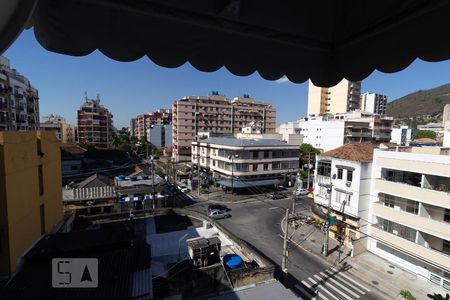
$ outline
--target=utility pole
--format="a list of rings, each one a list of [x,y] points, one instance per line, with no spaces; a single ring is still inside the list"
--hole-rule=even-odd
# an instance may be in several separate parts
[[[323,251],[323,255],[326,256],[328,255],[328,251],[329,233],[329,223],[331,208],[331,198],[332,188],[332,184],[330,181],[330,183],[327,187],[328,205],[326,219],[324,225],[324,238]]]
[[[287,265],[287,260],[288,252],[287,247],[288,231],[288,227],[289,209],[286,209],[285,226],[284,238],[283,243],[283,244],[282,265],[281,265],[283,273],[287,277],[288,272]]]
[[[155,174],[154,167],[154,158],[152,154],[151,158],[152,170],[152,207],[155,208],[155,182],[154,178]]]
[[[200,194],[200,153],[199,142],[197,142],[197,195],[199,198]]]
[[[308,152],[308,179],[307,179],[308,181],[307,186],[308,191],[310,187],[310,154],[312,153]]]

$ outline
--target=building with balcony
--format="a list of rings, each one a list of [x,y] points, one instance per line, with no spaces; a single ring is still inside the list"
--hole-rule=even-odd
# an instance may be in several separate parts
[[[318,116],[328,114],[333,114],[361,109],[360,108],[361,82],[350,82],[344,78],[343,80],[333,87],[327,88],[317,87],[309,80],[308,93],[308,116]]]
[[[318,210],[317,217],[323,222],[323,217],[327,212],[330,204],[330,214],[338,219],[338,223],[330,227],[331,238],[341,237],[345,245],[357,247],[353,243],[360,240],[361,236],[360,231],[366,231],[369,214],[373,151],[375,146],[371,144],[355,143],[353,144],[347,144],[340,147],[323,153],[319,155],[316,160],[316,167],[317,173],[314,185],[314,202],[317,206]],[[358,248],[358,252],[366,249],[365,244]]]
[[[223,187],[233,189],[252,188],[277,184],[282,177],[298,173],[299,163],[299,149],[298,145],[290,145],[283,141],[271,139],[243,139],[219,137],[215,137],[192,142],[192,155],[191,160],[193,165],[197,165],[209,172],[214,179]]]
[[[369,92],[367,93],[361,94],[361,100],[360,109],[363,111],[370,112],[375,114],[384,115],[386,114],[387,100],[387,96],[375,93],[371,93]]]
[[[157,111],[145,114],[139,115],[132,119],[130,123],[131,134],[140,139],[147,137],[147,131],[151,125],[167,125],[172,124],[172,109],[158,109]]]
[[[11,275],[20,263],[22,255],[28,249],[45,234],[51,232],[54,226],[62,219],[61,170],[60,149],[56,137],[51,132],[0,132],[0,273],[0,277]]]
[[[241,132],[243,128],[253,122],[258,125],[262,133],[275,133],[276,123],[276,109],[270,104],[258,101],[246,95],[229,100],[223,95],[214,92],[207,96],[191,96],[185,97],[173,103],[173,129],[172,140],[173,150],[172,155],[175,162],[191,160],[191,142],[199,136],[199,132],[207,132],[212,135],[219,136],[229,136]]]
[[[40,127],[42,131],[52,131],[61,143],[74,143],[77,141],[76,136],[76,131],[75,126],[67,123],[66,118],[58,115],[52,115],[48,116],[43,116],[41,124],[40,122]]]
[[[24,76],[19,73],[16,69],[11,69],[10,62],[6,57],[0,56],[0,131],[35,131],[39,129],[39,103],[38,90],[32,86],[29,80]]]
[[[402,146],[407,146],[411,140],[412,133],[412,129],[411,129],[407,126],[401,126],[397,128],[392,128],[391,137],[391,142],[395,143]]]
[[[358,111],[351,111],[353,112],[339,113],[334,115],[330,115],[314,117],[309,117],[296,121],[298,127],[298,131],[303,137],[303,143],[311,144],[313,147],[328,151],[339,147],[347,143],[354,143],[389,142],[391,139],[391,134],[393,118],[389,117],[384,117],[370,113]]]
[[[172,146],[172,126],[171,124],[167,124],[165,125],[150,125],[150,126],[147,130],[147,141],[152,145],[157,148],[168,148]]]
[[[77,112],[78,130],[78,138],[79,142],[89,144],[99,148],[106,149],[110,147],[110,141],[113,130],[113,115],[109,112],[107,108],[100,104],[100,99],[98,94],[96,99],[89,99],[85,95],[85,101]]]
[[[375,149],[372,172],[373,181],[371,194],[372,198],[370,236],[367,249],[423,277],[450,290],[450,148],[430,147],[398,147],[390,150]]]

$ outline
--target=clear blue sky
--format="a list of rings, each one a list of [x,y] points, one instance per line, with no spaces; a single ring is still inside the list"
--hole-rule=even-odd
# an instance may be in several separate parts
[[[115,126],[119,128],[129,125],[130,118],[138,114],[152,111],[158,108],[170,108],[173,101],[187,95],[204,95],[216,90],[230,98],[247,93],[253,98],[274,104],[278,111],[278,122],[293,120],[305,115],[307,107],[307,83],[295,84],[288,82],[274,82],[263,79],[257,74],[246,77],[235,76],[223,68],[213,73],[200,72],[189,64],[173,69],[160,67],[146,57],[138,61],[125,63],[113,61],[97,51],[85,57],[74,57],[48,52],[37,43],[32,32],[27,29],[3,55],[11,60],[12,67],[28,77],[34,86],[40,90],[40,115],[57,114],[67,117],[69,122],[76,124],[76,112],[83,100],[84,92],[87,91],[89,97],[94,97],[99,93],[103,104],[113,113]],[[376,71],[362,82],[362,92],[370,91],[386,94],[390,101],[414,91],[431,88],[450,82],[450,61],[430,63],[417,60],[406,69],[397,73],[387,74]]]

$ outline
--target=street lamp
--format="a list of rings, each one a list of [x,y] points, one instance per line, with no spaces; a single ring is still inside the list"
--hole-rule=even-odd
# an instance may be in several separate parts
[[[231,154],[227,158],[231,160],[231,190],[232,196],[233,198],[234,181],[234,158],[239,158],[239,154],[235,152]]]

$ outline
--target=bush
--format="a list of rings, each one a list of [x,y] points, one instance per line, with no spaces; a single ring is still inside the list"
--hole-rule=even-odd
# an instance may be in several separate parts
[[[412,295],[410,291],[406,290],[401,290],[400,295],[404,298],[408,300],[416,300],[416,298]]]

